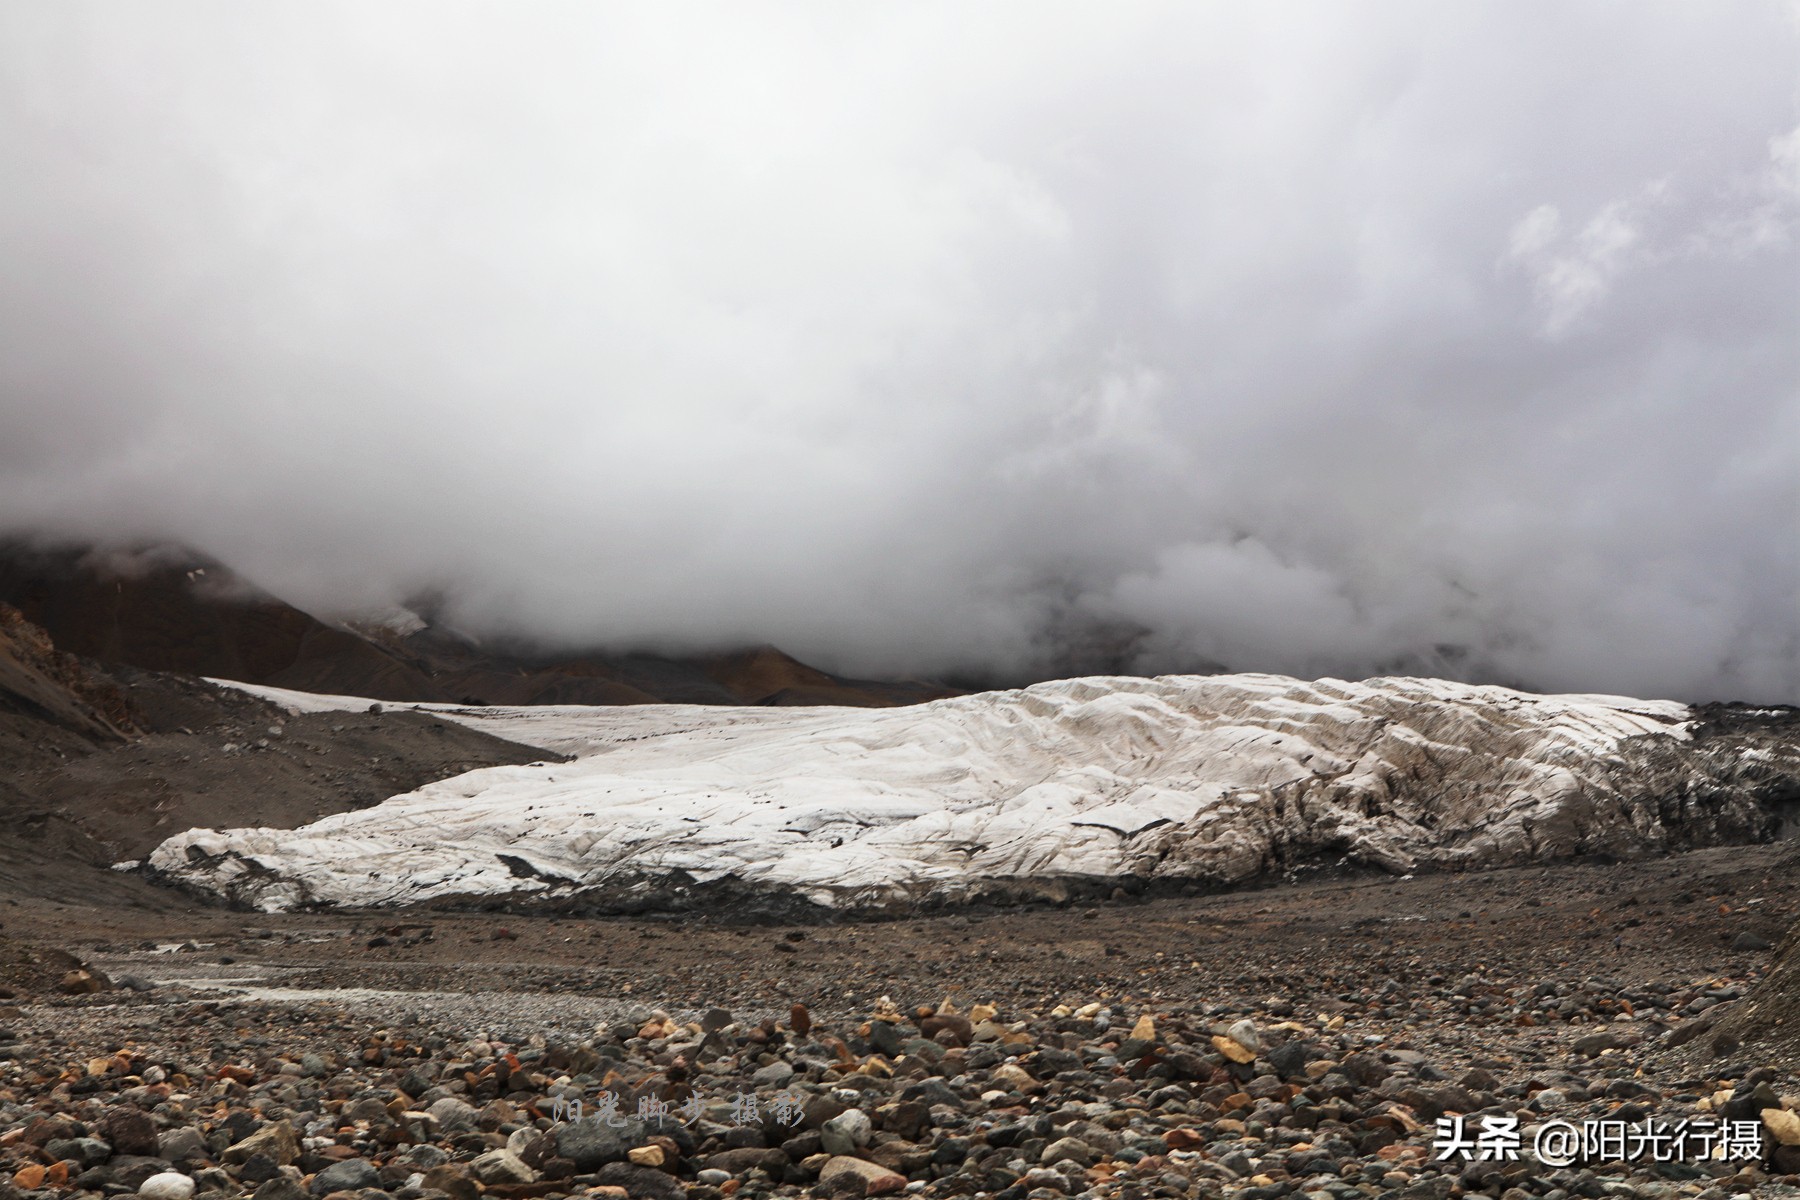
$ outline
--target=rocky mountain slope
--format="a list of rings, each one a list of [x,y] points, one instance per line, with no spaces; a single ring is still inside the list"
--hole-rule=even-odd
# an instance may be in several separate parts
[[[481,770],[297,829],[196,829],[166,840],[148,860],[156,872],[270,910],[309,904],[383,905],[507,896],[588,909],[673,908],[726,901],[738,906],[903,907],[997,896],[1061,898],[1124,886],[1221,886],[1306,868],[1456,869],[1594,855],[1627,857],[1680,847],[1770,839],[1800,799],[1800,721],[1792,709],[1702,711],[1671,702],[1535,694],[1417,679],[1304,682],[1275,675],[1078,679],[891,710],[443,708],[438,717],[572,756],[573,761]],[[356,710],[366,700],[261,692],[296,711]]]
[[[75,656],[58,651],[44,631],[25,620],[19,610],[0,604],[0,709],[13,718],[39,721],[89,742],[121,741],[136,725],[125,690],[116,682],[82,664]]]

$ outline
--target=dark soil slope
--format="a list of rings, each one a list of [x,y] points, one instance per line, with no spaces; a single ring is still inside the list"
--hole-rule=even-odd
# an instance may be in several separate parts
[[[294,717],[249,695],[182,676],[125,668],[110,670],[55,649],[47,635],[9,607],[0,606],[0,824],[8,833],[0,843],[0,895],[71,895],[97,902],[165,904],[167,895],[107,869],[112,862],[141,856],[167,835],[192,827],[253,825],[296,826],[333,812],[364,807],[427,783],[480,767],[541,760],[548,755],[410,710]]]

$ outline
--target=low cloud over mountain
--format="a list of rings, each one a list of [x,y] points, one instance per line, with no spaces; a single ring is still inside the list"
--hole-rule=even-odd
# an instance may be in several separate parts
[[[451,5],[11,6],[0,10],[0,314],[0,509],[7,532],[192,543],[314,614],[371,609],[433,590],[453,625],[568,645],[697,649],[769,643],[833,671],[882,677],[1211,667],[1349,676],[1395,670],[1581,691],[1761,701],[1800,700],[1799,127],[1791,5],[1710,4],[1114,6],[1058,16],[1036,6],[675,10]]]

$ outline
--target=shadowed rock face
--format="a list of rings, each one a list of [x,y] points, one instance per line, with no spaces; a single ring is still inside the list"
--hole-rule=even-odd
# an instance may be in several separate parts
[[[58,652],[44,631],[30,624],[16,608],[0,603],[0,710],[40,720],[96,743],[118,741],[136,725],[125,690],[111,680],[85,667],[70,654]]]
[[[236,577],[227,566],[180,547],[106,553],[83,547],[50,549],[0,542],[0,602],[11,603],[48,632],[62,650],[106,663],[385,701],[499,704],[636,704],[653,703],[883,706],[914,703],[953,694],[952,690],[926,684],[846,680],[808,666],[770,646],[710,655],[670,656],[645,653],[549,652],[522,646],[488,646],[430,627],[404,633],[369,625],[332,623],[308,614]]]
[[[1800,786],[1800,725],[1791,709],[1705,713],[1674,702],[1533,694],[1420,679],[1305,682],[1275,675],[1076,679],[881,711],[733,709],[450,709],[442,717],[572,756],[573,762],[481,771],[297,830],[195,830],[164,842],[151,862],[169,875],[256,906],[386,903],[501,896],[601,907],[754,902],[776,896],[839,909],[953,903],[998,893],[1058,897],[1121,883],[1222,886],[1307,867],[1359,866],[1398,871],[1475,868],[1583,856],[1630,857],[1693,846],[1769,839]],[[306,712],[359,703],[271,692],[268,698]]]

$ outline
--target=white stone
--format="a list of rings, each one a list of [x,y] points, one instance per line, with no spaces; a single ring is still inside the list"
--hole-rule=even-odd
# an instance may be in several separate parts
[[[138,1195],[146,1200],[190,1200],[196,1189],[195,1181],[187,1176],[177,1172],[163,1172],[149,1177],[139,1186]]]
[[[869,1143],[873,1132],[870,1119],[861,1109],[851,1108],[825,1122],[820,1128],[822,1147],[825,1153],[839,1156],[852,1155]]]

